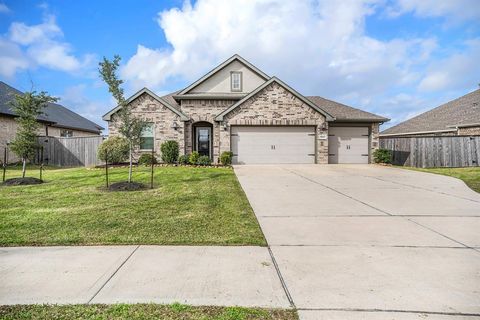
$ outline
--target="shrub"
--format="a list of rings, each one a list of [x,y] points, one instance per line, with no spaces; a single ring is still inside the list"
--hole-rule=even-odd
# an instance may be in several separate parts
[[[198,164],[203,166],[207,166],[211,164],[211,160],[209,156],[204,155],[199,157],[197,162]]]
[[[114,136],[109,138],[102,142],[98,149],[98,158],[103,161],[108,160],[108,163],[115,164],[124,162],[128,159],[129,153],[129,145],[128,141],[124,138],[119,136]],[[105,158],[108,154],[108,159]]]
[[[156,164],[157,162],[157,160],[155,156],[151,156],[153,155],[150,153],[144,153],[139,157],[138,164],[143,165],[151,165],[153,161],[153,164]]]
[[[193,165],[196,165],[198,162],[200,156],[198,152],[196,151],[192,152],[189,156],[189,163]]]
[[[392,154],[391,150],[383,149],[376,149],[373,154],[375,164],[376,163],[381,163],[390,164],[392,161]]]
[[[177,141],[170,140],[165,142],[161,144],[162,161],[166,163],[176,163],[178,159],[179,153],[179,146]]]
[[[184,165],[189,164],[189,156],[187,155],[180,155],[178,159],[178,163]]]
[[[232,163],[232,161],[233,153],[229,151],[225,151],[221,153],[220,158],[220,163],[223,165],[231,165]]]

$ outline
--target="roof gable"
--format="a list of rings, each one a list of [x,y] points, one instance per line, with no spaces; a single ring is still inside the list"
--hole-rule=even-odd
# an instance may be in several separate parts
[[[291,93],[296,97],[313,109],[318,112],[325,116],[327,121],[332,121],[336,119],[327,112],[319,107],[282,81],[275,77],[270,78],[270,79],[242,99],[231,106],[216,116],[215,119],[217,121],[223,121],[223,117],[235,109],[254,96],[269,85],[275,82],[285,89]]]
[[[256,84],[260,83],[259,80],[267,81],[270,77],[252,64],[237,54],[236,54],[231,57],[206,74],[186,88],[181,91],[178,95],[182,95],[190,93],[196,93],[200,90],[194,90],[202,86],[206,82],[214,78],[219,73],[223,71],[228,66],[236,65],[237,70],[241,65],[252,74],[260,79],[255,79]]]
[[[145,93],[149,95],[169,109],[180,117],[181,121],[188,121],[189,117],[176,108],[169,102],[167,100],[160,97],[147,88],[143,88],[127,99],[126,103],[128,104],[129,103],[133,101],[144,93]],[[117,106],[101,117],[105,121],[109,121],[111,120],[111,116],[121,109],[121,106]],[[166,96],[169,97],[171,96]]]

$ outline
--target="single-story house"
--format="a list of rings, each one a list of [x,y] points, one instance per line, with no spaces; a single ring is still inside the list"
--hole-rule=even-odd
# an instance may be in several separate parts
[[[480,135],[480,88],[463,96],[441,105],[435,108],[385,130],[381,132],[380,136],[385,138],[390,137],[436,136],[452,136],[475,135]]]
[[[74,137],[100,135],[104,128],[83,117],[78,114],[59,104],[55,103],[48,103],[45,108],[42,115],[37,118],[40,125],[38,136],[62,137]],[[15,138],[18,125],[15,119],[17,116],[12,109],[10,102],[14,99],[16,94],[22,94],[22,92],[1,81],[0,82],[0,148],[5,147],[7,143]]]
[[[155,149],[158,155],[162,142],[173,139],[179,143],[181,154],[188,154],[195,151],[208,156],[216,163],[221,153],[225,151],[233,151],[233,164],[293,163],[370,163],[372,151],[378,147],[379,125],[389,119],[316,96],[304,96],[281,80],[268,75],[238,55],[234,55],[184,89],[161,97],[145,87],[129,98],[128,102],[133,114],[149,122],[149,127],[145,130],[139,152]],[[110,135],[118,134],[115,119],[118,106],[103,116],[103,120],[107,121]]]

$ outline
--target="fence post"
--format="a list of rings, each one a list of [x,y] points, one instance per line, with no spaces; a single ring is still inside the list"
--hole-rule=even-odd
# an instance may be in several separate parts
[[[105,151],[105,166],[106,180],[106,184],[107,190],[109,186],[108,175],[108,148],[106,148]]]
[[[44,150],[42,145],[41,147],[40,154],[41,159],[40,160],[40,180],[42,180],[43,164],[43,158],[44,152],[43,154]]]
[[[153,189],[153,182],[154,166],[154,147],[152,147],[152,151],[151,168],[151,189]]]
[[[7,159],[7,147],[4,148],[4,153],[3,170],[3,175],[2,182],[4,182],[6,177],[6,173]]]

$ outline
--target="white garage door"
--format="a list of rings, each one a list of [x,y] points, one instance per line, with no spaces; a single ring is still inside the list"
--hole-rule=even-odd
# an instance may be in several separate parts
[[[369,132],[368,127],[329,127],[329,163],[337,164],[338,163],[368,163],[368,158]]]
[[[277,127],[271,126],[232,126],[231,131],[231,144],[233,155],[233,164],[250,164],[311,163],[315,163],[315,134],[314,127],[299,127],[281,126]]]

